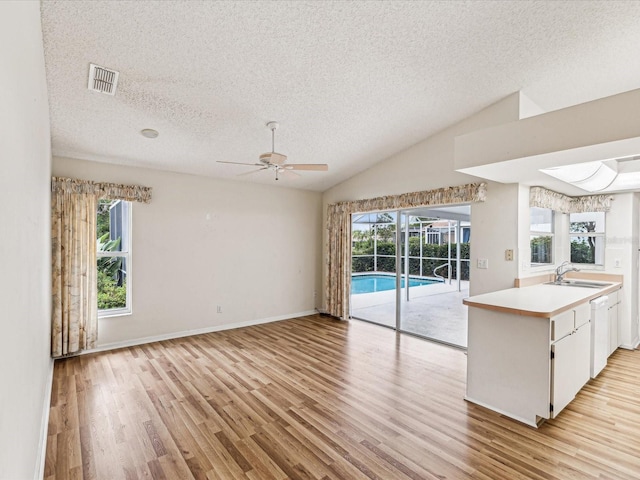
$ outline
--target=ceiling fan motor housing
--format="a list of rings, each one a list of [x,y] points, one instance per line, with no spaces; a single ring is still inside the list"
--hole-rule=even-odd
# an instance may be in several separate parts
[[[273,152],[267,152],[269,153],[264,153],[260,155],[259,159],[262,163],[267,165],[271,164],[280,165],[284,163],[287,159],[287,156],[279,153]]]

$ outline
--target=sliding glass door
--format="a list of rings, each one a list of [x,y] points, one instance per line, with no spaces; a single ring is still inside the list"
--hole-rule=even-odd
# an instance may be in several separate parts
[[[357,318],[457,346],[466,347],[467,325],[466,307],[462,303],[462,299],[468,295],[469,272],[470,207],[466,206],[414,209],[410,211],[380,212],[352,215],[352,275],[351,317]]]
[[[439,209],[416,209],[403,213],[404,231],[402,248],[405,259],[403,263],[403,275],[408,276],[409,288],[403,288],[401,299],[399,330],[460,347],[466,347],[467,337],[467,308],[461,301],[468,295],[469,273],[470,207],[451,207]]]
[[[364,214],[353,214],[352,219],[352,262],[351,315],[357,318],[395,328],[396,322],[395,305],[396,273],[396,212],[376,212]]]

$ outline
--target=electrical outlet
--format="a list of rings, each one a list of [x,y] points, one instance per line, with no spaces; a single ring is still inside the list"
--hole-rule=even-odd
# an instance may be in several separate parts
[[[621,268],[621,260],[620,258],[616,258],[614,261],[614,267],[617,268]]]
[[[488,269],[488,259],[477,258],[477,268],[480,269]]]
[[[513,261],[514,257],[514,253],[512,249],[509,249],[505,250],[505,260],[508,261]]]

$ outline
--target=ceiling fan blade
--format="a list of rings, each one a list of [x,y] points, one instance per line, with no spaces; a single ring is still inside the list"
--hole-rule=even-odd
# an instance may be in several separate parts
[[[280,172],[283,176],[293,180],[294,179],[301,176],[300,174],[292,170],[287,170],[286,168],[282,168],[281,167]]]
[[[235,176],[243,176],[251,174],[264,170],[268,169],[268,167],[264,167],[262,168],[261,168],[247,172],[242,173]]]
[[[217,161],[217,163],[233,164],[237,165],[254,166],[261,166],[264,164],[258,163],[245,163],[239,162],[221,161]]]
[[[287,170],[296,170],[317,171],[328,171],[328,164],[288,164],[283,166]]]

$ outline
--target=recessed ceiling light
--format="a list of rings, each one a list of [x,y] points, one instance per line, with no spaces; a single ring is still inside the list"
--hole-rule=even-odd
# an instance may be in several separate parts
[[[140,132],[144,137],[153,139],[158,137],[159,133],[157,130],[151,129],[144,129]]]

